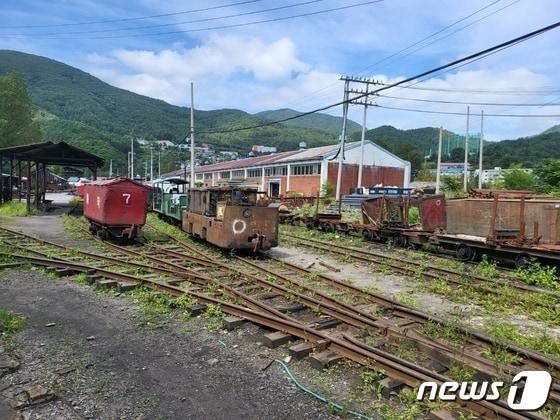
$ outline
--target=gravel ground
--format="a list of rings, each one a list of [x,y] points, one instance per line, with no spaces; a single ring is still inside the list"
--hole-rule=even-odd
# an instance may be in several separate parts
[[[27,419],[77,419],[84,418],[107,419],[123,418],[130,419],[199,419],[203,418],[224,419],[240,418],[261,419],[331,418],[325,406],[301,393],[288,380],[276,363],[263,371],[263,367],[278,356],[278,351],[262,347],[258,341],[263,334],[262,330],[250,324],[232,332],[209,332],[203,319],[182,320],[177,314],[166,315],[156,328],[141,327],[139,321],[142,317],[137,304],[130,299],[112,297],[94,293],[89,286],[81,286],[67,279],[47,280],[40,271],[6,271],[0,277],[0,307],[26,317],[26,327],[13,337],[15,352],[21,366],[17,371],[2,377],[0,391],[3,396],[12,397],[23,388],[38,383],[55,394],[55,401],[25,409],[22,413]]]

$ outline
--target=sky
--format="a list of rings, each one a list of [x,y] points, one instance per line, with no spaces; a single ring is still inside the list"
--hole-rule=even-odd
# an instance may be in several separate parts
[[[207,110],[233,108],[253,113],[270,109],[289,108],[308,111],[342,100],[344,87],[340,75],[360,76],[387,83],[401,80],[556,22],[560,16],[560,3],[555,0],[381,0],[204,0],[195,2],[147,0],[129,1],[60,0],[53,2],[38,0],[3,0],[0,5],[0,49],[11,49],[48,57],[81,69],[112,85],[178,105],[190,105],[190,81],[195,85],[195,108]],[[560,34],[559,28],[472,63],[434,76],[406,88],[389,89],[371,100],[378,107],[369,107],[366,122],[368,129],[387,124],[403,129],[437,125],[459,133],[467,132],[466,115],[421,113],[417,110],[465,114],[469,104],[469,132],[478,133],[481,129],[481,111],[485,112],[484,135],[487,140],[509,139],[536,134],[560,122],[560,88],[560,63],[557,57]],[[363,106],[351,105],[348,115],[357,122],[362,123]],[[552,115],[548,117],[500,117],[493,114]],[[333,115],[342,115],[341,106],[327,111]],[[458,103],[432,103],[425,99]],[[395,110],[387,108],[404,108],[416,111]],[[357,90],[365,85],[354,84]]]

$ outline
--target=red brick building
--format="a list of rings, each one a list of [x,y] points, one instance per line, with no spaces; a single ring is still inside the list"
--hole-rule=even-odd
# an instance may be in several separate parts
[[[195,183],[205,186],[216,186],[233,181],[239,182],[243,185],[256,187],[272,196],[285,196],[290,192],[302,194],[306,196],[315,196],[323,184],[328,183],[335,187],[338,169],[338,144],[295,151],[282,152],[261,156],[213,164],[195,168]],[[363,186],[391,186],[408,187],[410,180],[410,163],[396,156],[370,141],[366,141],[364,148]],[[360,142],[346,143],[341,186],[341,194],[348,194],[351,188],[357,187],[358,173],[361,151]]]

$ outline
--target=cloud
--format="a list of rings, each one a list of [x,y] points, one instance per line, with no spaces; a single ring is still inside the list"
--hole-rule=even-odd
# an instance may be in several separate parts
[[[343,86],[338,74],[316,68],[300,58],[292,41],[285,37],[267,42],[255,37],[214,35],[190,49],[178,44],[160,51],[118,49],[105,54],[89,54],[90,72],[117,86],[140,94],[165,100],[174,104],[189,104],[188,84],[195,80],[195,104],[200,109],[237,108],[251,112],[287,107],[303,111],[318,108],[341,100]],[[413,101],[405,98],[451,101],[471,103],[471,132],[479,132],[479,114],[484,109],[485,113],[530,114],[547,114],[560,113],[560,107],[525,107],[478,105],[477,102],[496,103],[530,103],[552,101],[556,97],[522,95],[522,90],[545,90],[555,81],[551,77],[521,66],[510,68],[462,69],[424,81],[414,87],[434,89],[430,90],[395,88],[383,93],[400,99],[377,97],[375,102],[382,106],[429,111],[466,112],[467,104],[447,104]],[[450,130],[462,133],[467,129],[465,116],[431,114],[372,107],[368,115],[368,127],[389,124],[402,129],[442,125]],[[555,118],[507,118],[487,116],[485,123],[486,138],[494,140],[534,134],[556,123]],[[389,84],[405,77],[386,74],[376,74],[373,78]],[[358,106],[350,106],[350,117],[361,122],[363,110]],[[340,107],[326,112],[340,116]],[[518,92],[513,95],[503,95],[500,91]],[[485,92],[464,92],[481,89]]]

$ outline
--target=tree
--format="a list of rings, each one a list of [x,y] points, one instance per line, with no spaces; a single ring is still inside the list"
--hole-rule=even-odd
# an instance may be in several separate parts
[[[521,165],[512,165],[504,174],[504,188],[511,190],[535,190],[536,186],[536,180],[534,174],[530,172],[526,172],[522,169]]]
[[[432,182],[436,180],[436,174],[427,169],[421,169],[416,175],[414,179],[415,181]]]
[[[451,150],[449,160],[452,162],[462,162],[464,161],[465,149],[463,148],[455,148]]]
[[[33,119],[37,110],[29,97],[26,85],[22,77],[16,74],[9,74],[0,77],[0,144],[4,147],[15,145],[29,143],[37,140],[42,136],[38,125]]]
[[[442,176],[443,186],[443,190],[449,194],[450,196],[454,196],[459,194],[463,189],[463,178],[459,177],[449,176]]]
[[[543,185],[543,189],[546,191],[553,189],[560,189],[560,158],[555,160],[551,160],[545,163],[541,166],[536,169],[536,173],[539,179]]]

